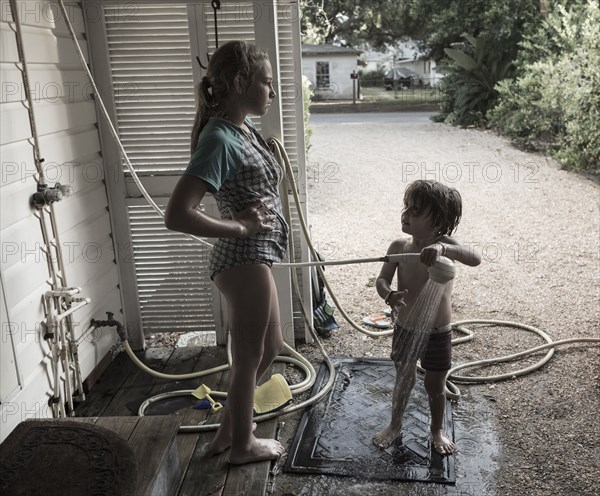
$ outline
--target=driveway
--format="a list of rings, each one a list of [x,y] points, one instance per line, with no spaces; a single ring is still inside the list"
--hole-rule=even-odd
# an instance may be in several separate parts
[[[516,150],[504,139],[486,131],[459,129],[430,121],[428,113],[389,113],[381,114],[321,114],[310,117],[313,130],[307,170],[309,221],[317,248],[329,259],[382,256],[393,239],[402,235],[399,223],[404,189],[414,179],[435,179],[457,188],[463,197],[463,217],[455,237],[479,250],[484,260],[478,268],[458,267],[453,299],[453,319],[497,319],[523,323],[546,331],[555,340],[576,337],[599,337],[600,307],[598,299],[599,189],[595,182],[561,169],[552,159]],[[600,347],[587,344],[562,346],[542,369],[514,380],[478,385],[460,385],[463,397],[455,408],[479,403],[489,414],[490,427],[499,443],[498,454],[476,473],[467,473],[457,457],[459,479],[456,486],[375,483],[322,476],[279,476],[287,494],[403,494],[592,495],[599,469],[597,453],[599,397],[598,392]],[[373,286],[379,265],[356,265],[326,269],[330,281],[347,310],[357,320],[384,307]],[[544,343],[531,333],[506,327],[477,328],[475,341],[455,347],[454,363],[510,354]],[[341,328],[324,344],[331,355],[388,357],[391,339],[370,340],[352,328],[336,313]],[[542,355],[472,374],[504,373],[536,362]],[[306,346],[302,351],[316,353],[314,347]]]

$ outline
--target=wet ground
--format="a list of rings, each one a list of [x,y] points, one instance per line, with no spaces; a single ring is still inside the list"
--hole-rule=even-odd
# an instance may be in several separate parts
[[[435,179],[458,189],[463,199],[463,216],[455,237],[478,250],[484,260],[478,268],[458,266],[452,301],[453,321],[478,318],[508,320],[538,327],[555,340],[577,337],[600,337],[598,294],[599,191],[597,182],[561,169],[551,158],[514,149],[506,140],[488,131],[461,129],[431,122],[428,113],[321,114],[310,117],[313,129],[307,174],[309,220],[313,241],[328,260],[382,256],[392,240],[402,235],[399,222],[405,185],[417,179]],[[476,450],[489,444],[488,435],[497,438],[500,447],[496,455],[482,456],[480,466],[468,469],[460,453],[457,458],[457,484],[455,488],[418,484],[374,483],[330,476],[288,476],[289,485],[277,486],[275,495],[288,487],[291,494],[486,494],[502,496],[597,496],[600,461],[598,453],[600,397],[599,346],[586,343],[558,347],[552,359],[537,372],[493,384],[460,386],[463,396],[453,410],[457,423],[464,416],[474,419],[480,427],[475,443],[469,442],[462,450]],[[382,302],[372,287],[380,266],[366,264],[327,269],[328,280],[351,317],[359,323],[365,315],[381,312]],[[475,339],[453,349],[453,364],[511,354],[542,344],[540,337],[520,329],[475,327]],[[330,355],[361,357],[389,357],[391,338],[369,339],[349,326],[337,310],[335,315],[340,326],[324,344]],[[501,374],[534,364],[544,353],[482,370],[471,370],[466,375]],[[303,354],[316,353],[313,346],[300,347]]]
[[[312,459],[298,456],[293,440],[299,423],[299,417],[283,418],[282,443],[289,448],[279,465],[289,467],[289,456],[294,457],[294,465],[301,470],[314,471],[320,464],[330,473],[350,474],[343,477],[331,475],[279,472],[274,479],[271,494],[286,495],[394,495],[398,494],[482,496],[496,494],[493,477],[498,465],[499,445],[496,434],[494,403],[475,387],[469,389],[457,404],[452,405],[452,421],[446,423],[459,450],[457,455],[445,459],[432,453],[427,428],[429,420],[426,397],[420,377],[411,398],[404,424],[402,445],[391,446],[381,452],[369,441],[375,432],[390,420],[390,391],[393,386],[393,374],[387,379],[382,371],[394,369],[391,361],[373,360],[359,363],[347,360],[336,360],[339,373],[331,395],[323,399],[307,417],[307,424],[300,427],[309,433],[302,439],[299,449],[312,454]],[[431,482],[411,482],[396,480],[407,477],[444,480],[442,472],[457,482],[453,485]]]

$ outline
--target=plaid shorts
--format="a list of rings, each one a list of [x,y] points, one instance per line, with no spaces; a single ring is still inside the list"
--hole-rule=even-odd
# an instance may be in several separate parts
[[[420,357],[421,365],[425,370],[440,371],[445,371],[451,369],[452,343],[451,345],[452,336],[451,327],[449,323],[448,325],[430,331],[427,344]],[[408,343],[415,338],[410,334],[415,331],[407,330],[397,325],[394,329],[392,341],[392,351],[390,357],[395,362],[402,359],[402,350],[406,348]]]

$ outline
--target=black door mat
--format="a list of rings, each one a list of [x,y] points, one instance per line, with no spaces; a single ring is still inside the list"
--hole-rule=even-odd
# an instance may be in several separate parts
[[[454,455],[442,457],[434,449],[431,442],[429,427],[429,406],[420,373],[405,413],[401,437],[384,450],[378,449],[372,442],[373,435],[388,424],[391,417],[391,399],[395,378],[395,368],[392,361],[387,359],[369,359],[333,358],[337,374],[331,393],[305,411],[296,433],[285,466],[285,472],[339,475],[370,479],[429,482],[455,484],[456,480]],[[329,374],[327,367],[322,364],[311,394],[315,394],[326,383]],[[446,407],[445,432],[454,442],[454,432],[450,400]]]
[[[0,446],[0,494],[18,496],[41,494],[50,496],[59,495],[108,495],[131,496],[135,494],[138,468],[136,458],[131,448],[124,439],[112,431],[95,425],[73,420],[63,419],[59,420],[28,420],[20,423]]]

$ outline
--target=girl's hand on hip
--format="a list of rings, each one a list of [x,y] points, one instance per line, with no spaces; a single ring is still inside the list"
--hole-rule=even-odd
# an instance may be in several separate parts
[[[243,229],[241,237],[243,239],[251,236],[259,232],[272,231],[273,227],[270,223],[277,217],[267,213],[273,208],[272,204],[268,203],[268,199],[262,199],[254,202],[244,209],[236,212],[232,208],[230,211],[233,220],[241,224]]]

